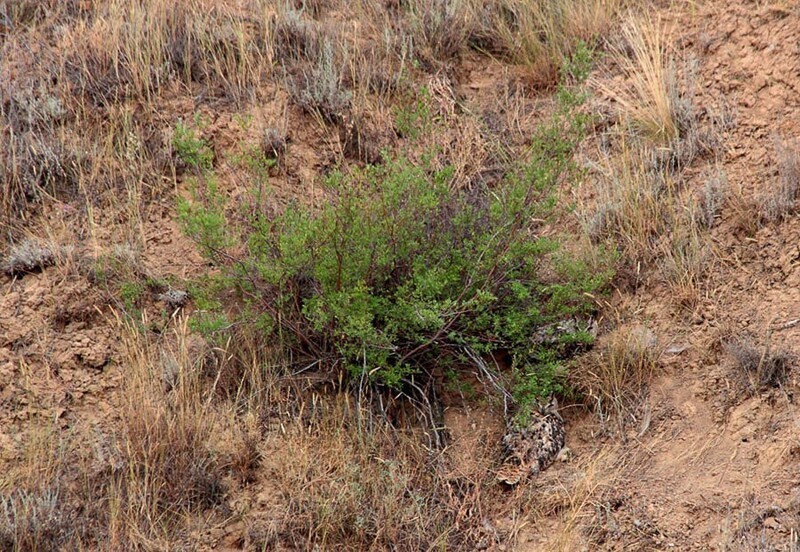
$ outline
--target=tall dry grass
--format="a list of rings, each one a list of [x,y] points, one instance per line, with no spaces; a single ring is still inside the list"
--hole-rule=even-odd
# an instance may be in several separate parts
[[[92,198],[98,197],[97,181],[112,189],[122,172],[129,180],[135,171],[107,155],[112,146],[141,160],[151,158],[146,167],[138,163],[143,175],[167,173],[162,154],[153,147],[153,119],[157,117],[156,100],[164,90],[177,85],[190,95],[192,87],[202,87],[205,93],[241,104],[254,99],[259,86],[271,75],[273,60],[273,38],[269,22],[275,6],[266,0],[250,0],[230,6],[204,0],[122,2],[114,0],[110,2],[14,2],[5,14],[7,20],[0,50],[4,62],[0,68],[0,209],[0,223],[7,228],[15,217],[23,216],[28,205],[47,199],[72,201],[81,196]],[[154,181],[156,177],[139,177],[142,182]]]
[[[602,419],[609,420],[622,427],[633,422],[640,422],[639,413],[649,385],[657,371],[661,350],[654,333],[645,326],[636,325],[621,327],[599,341],[597,348],[575,362],[570,373],[570,380],[574,387],[582,393],[590,406],[594,407]]]
[[[546,85],[552,85],[557,82],[559,69],[564,59],[569,57],[578,42],[591,43],[608,32],[614,23],[622,7],[622,0],[558,0],[554,1],[492,0],[485,2],[467,0],[472,18],[472,36],[476,47],[507,56],[512,60],[528,68],[534,80]]]
[[[580,462],[576,469],[581,473],[581,477],[567,484],[562,484],[557,497],[561,507],[559,512],[557,528],[552,533],[542,549],[551,552],[567,552],[578,549],[589,549],[600,544],[601,539],[596,539],[598,515],[608,505],[609,495],[622,479],[632,468],[633,461],[629,456],[607,445],[593,452],[593,454]]]
[[[99,104],[131,98],[143,98],[149,103],[157,90],[176,80],[187,86],[197,82],[220,86],[236,100],[252,98],[253,87],[269,76],[272,59],[272,43],[267,22],[273,10],[272,3],[260,0],[253,0],[238,6],[200,0],[126,2],[115,0],[94,5],[90,17],[73,26],[61,39],[61,45],[68,53],[64,69],[77,88]]]
[[[708,238],[728,194],[727,184],[724,175],[711,176],[702,193],[696,198],[685,188],[680,173],[676,174],[671,166],[662,162],[657,153],[622,134],[619,150],[602,156],[593,179],[595,195],[593,204],[584,211],[583,220],[586,233],[595,242],[609,240],[619,249],[624,266],[641,276],[653,267],[658,268],[658,277],[670,286],[678,306],[689,311],[695,307],[700,297],[702,285],[716,258]]]
[[[661,244],[659,264],[663,277],[670,287],[675,303],[688,312],[693,312],[701,297],[703,283],[713,267],[716,257],[707,233],[697,222],[697,216],[690,205],[687,211],[678,212],[673,219],[673,229],[668,238]]]
[[[57,420],[35,417],[26,429],[20,456],[13,464],[7,466],[0,478],[0,547],[4,550],[30,550],[55,551],[77,543],[82,529],[75,524],[77,513],[71,499],[72,491],[65,476],[69,473],[71,454],[71,439],[61,431]]]
[[[497,497],[489,466],[477,462],[459,472],[451,471],[445,454],[425,448],[425,438],[409,428],[397,428],[359,406],[346,394],[319,400],[310,419],[304,423],[289,423],[284,434],[273,435],[265,444],[269,460],[265,462],[278,499],[278,517],[270,523],[271,531],[261,530],[268,548],[279,542],[286,546],[303,549],[314,548],[377,550],[463,549],[500,539],[501,535],[486,529],[481,513],[488,513]]]
[[[623,119],[657,145],[665,146],[673,144],[679,139],[681,110],[679,83],[674,56],[669,52],[666,32],[659,21],[648,18],[638,18],[631,16],[622,29],[624,45],[615,47],[612,51],[615,60],[621,67],[625,79],[608,84],[597,79],[593,81],[600,92],[616,101],[620,108]]]
[[[658,241],[672,229],[674,214],[678,210],[680,186],[676,178],[666,170],[652,162],[652,156],[623,137],[619,152],[603,156],[598,164],[597,176],[595,180],[596,198],[593,212],[586,214],[587,233],[596,240],[611,237],[616,241],[624,257],[637,262],[649,262],[658,254],[657,247]]]
[[[118,321],[125,369],[120,412],[121,428],[118,444],[122,466],[112,477],[108,486],[110,508],[107,539],[112,542],[144,545],[156,542],[169,542],[185,530],[186,520],[194,513],[220,504],[225,494],[223,479],[224,471],[212,446],[212,436],[218,423],[219,415],[213,403],[213,388],[204,381],[202,357],[190,352],[187,321],[183,318],[175,328],[172,341],[158,346],[130,324]]]

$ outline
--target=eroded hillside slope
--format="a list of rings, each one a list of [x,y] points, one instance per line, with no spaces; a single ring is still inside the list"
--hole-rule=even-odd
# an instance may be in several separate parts
[[[141,75],[115,73],[112,61],[87,57],[104,73],[80,68],[77,41],[102,49],[114,15],[92,20],[94,2],[69,2],[69,8],[3,8],[0,30],[7,61],[1,70],[7,159],[28,158],[29,182],[49,182],[35,201],[23,194],[6,203],[31,200],[31,211],[6,218],[7,254],[28,236],[51,245],[55,255],[40,272],[9,271],[0,283],[0,456],[1,531],[14,526],[21,549],[81,543],[88,549],[240,550],[368,548],[530,550],[795,550],[800,529],[800,435],[797,400],[800,335],[800,223],[796,211],[800,177],[800,9],[788,2],[711,2],[656,6],[652,20],[662,27],[699,129],[710,129],[686,152],[670,142],[647,151],[669,151],[653,168],[680,191],[655,206],[676,215],[642,241],[656,253],[638,251],[631,227],[613,221],[593,230],[604,199],[603,184],[628,143],[625,108],[613,92],[631,78],[621,59],[634,58],[631,35],[600,27],[599,53],[586,87],[591,97],[582,108],[598,117],[577,158],[586,176],[562,195],[579,204],[558,223],[617,245],[623,256],[609,292],[598,299],[599,335],[595,349],[576,359],[578,377],[612,358],[620,336],[646,360],[653,379],[618,403],[588,382],[582,400],[564,406],[570,455],[524,486],[508,489],[495,481],[504,426],[502,401],[480,371],[460,382],[439,374],[447,446],[437,450],[417,408],[386,406],[384,419],[364,418],[362,398],[312,366],[283,371],[262,369],[269,344],[253,333],[218,342],[185,318],[218,309],[202,278],[217,272],[181,228],[175,197],[189,197],[203,175],[187,164],[180,145],[213,152],[214,180],[229,202],[229,220],[244,220],[254,204],[252,182],[263,184],[275,213],[294,202],[319,207],[331,198],[319,179],[333,169],[380,161],[380,150],[405,149],[421,117],[436,121],[419,150],[407,152],[415,162],[434,143],[433,167],[453,166],[458,186],[494,185],[529,145],[536,127],[553,109],[557,68],[508,60],[480,27],[462,32],[480,47],[454,46],[422,32],[414,63],[406,59],[400,38],[417,27],[374,32],[408,6],[363,2],[355,13],[334,2],[310,2],[306,12],[283,13],[268,2],[241,2],[221,13],[210,8],[208,24],[225,25],[216,58],[174,65],[187,81],[150,86]],[[347,109],[325,104],[310,110],[290,87],[320,68],[309,55],[316,31],[356,52],[364,39],[387,43],[344,69],[339,83],[353,94]],[[695,207],[708,215],[680,246],[677,220]],[[240,17],[257,5],[265,22],[280,12],[284,27],[262,28],[259,17]],[[236,51],[237,38],[274,43],[274,49]],[[187,305],[172,304],[165,291],[189,288]],[[60,107],[71,94],[84,99],[75,115]],[[179,119],[192,129],[181,144],[174,139]],[[248,157],[253,143],[275,164]],[[71,57],[63,64],[49,48],[56,44]],[[38,75],[44,65],[59,75],[52,81]],[[56,127],[56,141],[36,141]],[[31,166],[53,173],[47,181]],[[559,235],[557,225],[541,232]]]

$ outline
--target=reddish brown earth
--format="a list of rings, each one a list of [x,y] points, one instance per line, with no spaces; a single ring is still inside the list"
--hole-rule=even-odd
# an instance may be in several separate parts
[[[752,396],[742,393],[740,378],[722,343],[744,331],[775,347],[800,353],[800,271],[800,220],[795,216],[748,233],[738,213],[727,207],[711,237],[717,260],[696,305],[688,312],[654,274],[638,291],[618,293],[607,315],[650,327],[663,351],[660,374],[652,385],[647,404],[623,432],[609,432],[594,416],[576,408],[566,412],[571,460],[554,466],[529,485],[537,495],[539,516],[524,521],[499,514],[487,523],[519,535],[519,550],[796,550],[800,528],[800,438],[797,365],[783,387]],[[112,233],[99,219],[66,264],[20,278],[0,280],[0,473],[20,460],[36,420],[51,420],[89,441],[115,427],[121,371],[118,326],[113,315],[114,301],[93,283],[81,260],[104,250]],[[724,134],[724,152],[719,160],[731,186],[747,198],[757,198],[777,177],[774,135],[790,139],[800,135],[800,9],[790,3],[714,1],[659,9],[680,50],[698,60],[698,105],[716,108],[724,97],[735,113],[735,126]],[[173,204],[152,203],[143,215],[144,250],[141,263],[148,273],[184,278],[202,273],[204,265],[191,242],[180,233]],[[281,202],[298,196],[317,202],[323,196],[314,179],[336,159],[336,141],[314,126],[293,127],[286,171],[269,182]],[[503,424],[497,413],[485,408],[469,408],[455,400],[444,416],[453,436],[450,446],[453,470],[472,470],[487,442],[499,439]],[[517,82],[517,77],[501,66],[472,64],[465,62],[456,91],[474,105],[489,105]],[[208,137],[218,151],[229,151],[248,135],[231,113],[208,112]],[[242,541],[243,525],[239,522],[215,529],[207,537],[208,549],[231,550]],[[48,214],[51,228],[59,228],[63,239],[80,234],[67,203]],[[249,491],[255,509],[269,510],[269,466],[263,466],[257,483]],[[273,121],[288,109],[286,96],[276,92],[273,101],[252,109],[253,118]],[[703,159],[688,169],[688,187],[700,190],[715,161]],[[524,136],[537,115],[537,102],[533,100],[520,116],[521,126],[511,140]],[[220,180],[235,199],[237,170],[222,162]],[[194,107],[176,102],[172,119],[191,114]],[[151,298],[146,308],[156,314],[163,307]]]

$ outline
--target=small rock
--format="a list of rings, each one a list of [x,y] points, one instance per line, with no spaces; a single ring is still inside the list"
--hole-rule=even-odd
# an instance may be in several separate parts
[[[773,517],[769,517],[764,520],[763,524],[766,528],[774,530],[780,528],[780,523]]]
[[[685,351],[690,347],[686,344],[673,344],[665,349],[664,354],[673,354],[677,355]]]
[[[171,308],[179,308],[184,306],[188,299],[188,292],[181,290],[170,290],[157,296],[157,299],[167,304]]]

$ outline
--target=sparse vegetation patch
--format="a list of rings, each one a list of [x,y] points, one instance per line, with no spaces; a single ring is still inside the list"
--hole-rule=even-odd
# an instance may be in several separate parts
[[[767,346],[759,346],[751,336],[741,336],[725,344],[725,349],[734,361],[744,381],[746,387],[751,394],[783,386],[796,359],[792,353],[783,349],[774,350]]]
[[[778,169],[777,181],[771,184],[768,190],[760,199],[762,218],[769,222],[780,220],[796,212],[796,204],[800,190],[800,149],[796,141],[788,142],[776,137],[775,142],[775,151]]]
[[[12,247],[7,253],[3,261],[2,266],[3,272],[10,275],[19,275],[32,272],[39,271],[55,263],[60,252],[57,248],[42,243],[34,239],[26,239]]]
[[[792,47],[798,15],[782,6],[734,6],[721,17],[702,1],[658,18],[668,7],[620,0],[105,0],[0,0],[0,276],[0,550],[564,550],[793,544],[795,506],[774,500],[789,491],[800,446],[792,432],[797,292],[796,218],[800,173],[795,121],[780,111],[797,85]],[[759,492],[726,545],[724,518],[750,486]],[[766,340],[735,337],[768,321],[771,334]],[[777,131],[770,167],[759,141]],[[743,128],[734,128],[730,105],[741,107]],[[629,22],[619,33],[612,25],[624,8]],[[587,78],[597,94],[585,104]],[[688,12],[708,13],[709,27]],[[705,523],[683,523],[699,512]]]
[[[583,395],[588,404],[595,408],[602,418],[614,416],[615,421],[623,425],[638,420],[638,409],[650,383],[658,368],[661,351],[656,335],[646,326],[636,325],[619,328],[604,338],[594,350],[578,360],[570,374],[570,379],[575,388]]]
[[[42,492],[29,492],[25,490],[19,490],[7,496],[0,495],[0,547],[4,550],[33,550],[45,552],[60,550],[77,531],[71,526],[74,521],[69,510],[61,502],[58,490],[50,489]]]

